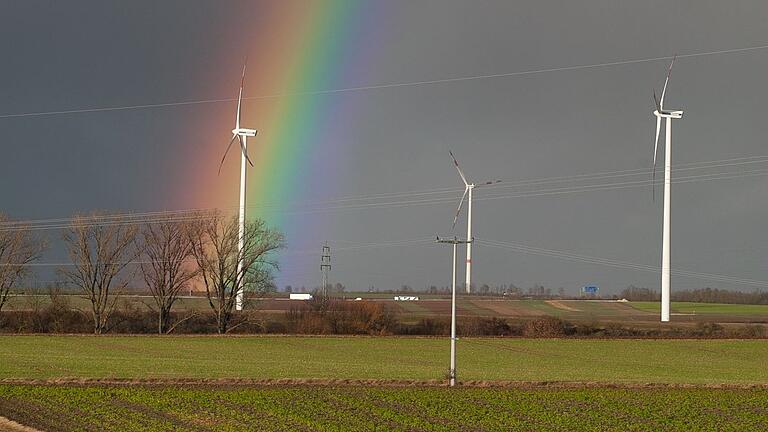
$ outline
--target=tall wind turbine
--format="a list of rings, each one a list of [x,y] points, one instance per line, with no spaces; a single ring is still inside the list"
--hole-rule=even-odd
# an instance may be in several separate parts
[[[453,153],[449,151],[455,166],[465,186],[465,190],[460,202],[453,221],[454,229],[465,198],[468,198],[467,229],[466,257],[465,288],[468,294],[471,290],[471,276],[472,254],[471,250],[472,246],[472,208],[473,192],[474,188],[499,183],[501,180],[488,181],[477,185],[468,182],[457,161]]]
[[[242,259],[241,255],[244,244],[245,218],[246,200],[247,168],[246,163],[254,166],[247,153],[247,136],[255,137],[258,131],[254,129],[244,128],[240,126],[241,116],[242,97],[244,86],[244,82],[246,67],[244,63],[239,91],[236,116],[235,127],[232,131],[233,136],[223,155],[219,168],[219,175],[227,154],[235,140],[239,141],[241,152],[240,189],[239,203],[238,258],[239,256],[237,267],[238,275],[242,275]],[[244,292],[244,286],[232,288],[237,290],[236,301],[236,310],[242,310],[243,306]],[[241,277],[240,284],[244,284],[244,277]]]
[[[655,175],[658,147],[662,118],[666,118],[665,141],[665,151],[663,223],[662,267],[661,288],[661,322],[669,322],[670,318],[670,201],[671,179],[671,131],[672,119],[681,119],[683,114],[683,110],[664,110],[664,103],[667,87],[675,59],[673,58],[668,70],[660,100],[657,98],[655,90],[653,95],[656,109],[653,113],[656,117],[656,130],[654,151],[652,179],[655,183]],[[655,185],[652,185],[655,196]]]

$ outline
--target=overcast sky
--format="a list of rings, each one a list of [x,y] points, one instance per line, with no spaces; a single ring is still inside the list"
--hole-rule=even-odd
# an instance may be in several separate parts
[[[324,95],[348,100],[356,109],[353,121],[336,112],[330,120],[348,126],[353,142],[343,164],[324,168],[335,173],[314,186],[317,201],[351,196],[457,187],[447,195],[420,195],[370,201],[375,203],[447,198],[434,204],[385,206],[288,215],[297,224],[311,224],[314,231],[301,238],[290,238],[288,254],[317,249],[318,253],[288,260],[292,264],[278,276],[278,285],[311,286],[319,282],[319,246],[326,238],[334,249],[332,280],[358,289],[450,284],[450,249],[427,241],[436,234],[448,235],[462,186],[446,151],[453,149],[471,180],[502,179],[504,188],[475,191],[474,234],[477,239],[512,243],[658,267],[661,241],[661,200],[652,201],[650,186],[519,197],[520,192],[648,180],[648,174],[512,188],[519,181],[651,167],[654,127],[652,91],[662,86],[667,60]],[[406,1],[380,0],[387,19],[375,28],[359,28],[358,39],[376,37],[371,67],[346,76],[348,87],[530,71],[768,45],[768,3],[761,1]],[[231,82],[211,75],[217,71],[236,76],[244,55],[255,41],[239,41],[233,27],[257,17],[262,2],[181,1],[154,2],[0,1],[0,115],[231,97]],[[55,218],[95,209],[164,210],[185,181],[175,164],[188,147],[187,126],[202,117],[229,112],[230,106],[206,106],[25,117],[0,117],[0,210],[15,218]],[[667,106],[686,111],[673,130],[673,165],[767,155],[768,49],[678,58],[667,96]],[[768,281],[768,174],[673,184],[672,269]],[[478,243],[475,248],[474,282],[478,284],[513,283],[524,288],[537,283],[575,293],[582,285],[595,284],[609,294],[631,285],[658,288],[660,274],[493,248]],[[759,174],[755,170],[768,171],[768,157],[755,164],[717,162],[713,168],[675,172],[680,176]],[[751,290],[754,286],[675,276],[672,290],[707,286]],[[422,239],[421,243],[355,248],[355,246]],[[221,36],[232,40],[231,59],[222,54]],[[43,260],[54,263],[61,258],[55,247]],[[61,233],[49,231],[54,243]]]

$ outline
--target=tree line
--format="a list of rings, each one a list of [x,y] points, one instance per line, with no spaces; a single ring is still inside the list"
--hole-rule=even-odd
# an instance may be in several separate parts
[[[228,217],[218,212],[199,212],[182,216],[153,217],[151,221],[137,222],[124,216],[95,213],[73,217],[62,235],[70,262],[58,270],[62,279],[76,288],[89,302],[94,334],[101,334],[107,331],[120,296],[135,277],[142,277],[153,298],[152,309],[157,313],[157,333],[167,333],[173,330],[171,312],[181,293],[189,289],[194,281],[202,284],[219,333],[227,333],[231,328],[237,297],[246,292],[256,292],[264,290],[272,285],[274,271],[280,270],[272,252],[284,247],[284,237],[280,232],[267,226],[262,219],[247,220],[242,236],[237,216]],[[10,294],[30,272],[31,265],[41,257],[48,243],[27,224],[13,222],[0,214],[0,313]]]
[[[671,300],[681,302],[717,303],[734,304],[768,304],[768,292],[757,291],[749,292],[727,290],[707,287],[707,288],[688,290],[676,290],[671,293]],[[659,291],[647,288],[630,286],[622,291],[620,295],[621,297],[631,301],[660,301],[661,297]]]

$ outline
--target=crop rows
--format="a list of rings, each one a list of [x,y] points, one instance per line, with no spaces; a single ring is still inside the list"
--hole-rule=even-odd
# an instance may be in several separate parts
[[[449,344],[446,338],[360,337],[104,337],[70,336],[0,336],[0,379],[116,378],[133,379],[401,379],[421,380],[441,379],[449,361]],[[458,343],[459,377],[465,380],[549,381],[624,383],[739,384],[768,384],[768,370],[765,366],[768,348],[764,340],[634,340],[502,339],[461,338]]]
[[[624,431],[691,430],[733,431],[768,430],[768,389],[645,388],[519,389],[469,388],[449,389],[443,388],[326,387],[200,388],[148,387],[84,387],[0,385],[0,414],[22,423],[46,430],[114,430],[137,431],[190,430],[261,430],[265,431],[308,430],[340,431],[344,430],[389,431],[540,430],[567,431],[609,430]]]

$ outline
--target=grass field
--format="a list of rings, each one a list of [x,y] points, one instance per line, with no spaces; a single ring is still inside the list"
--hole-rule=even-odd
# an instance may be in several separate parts
[[[683,431],[700,430],[723,431],[759,431],[768,429],[768,390],[662,389],[555,389],[541,390],[473,388],[455,389],[438,388],[292,387],[233,389],[127,388],[79,387],[41,387],[0,385],[0,412],[17,421],[49,431],[91,430],[150,431],[180,430],[267,431],[303,430],[341,431],[512,431],[516,430],[591,431]]]
[[[509,319],[526,319],[545,315],[554,316],[573,322],[614,322],[635,325],[655,325],[659,323],[660,307],[659,302],[629,302],[582,300],[516,300],[476,297],[464,297],[457,302],[459,317],[497,317]],[[716,304],[700,303],[672,302],[673,324],[687,326],[702,322],[735,323],[768,323],[768,305]],[[450,301],[443,299],[432,299],[410,304],[406,302],[390,302],[403,321],[440,316],[449,317],[450,309]]]
[[[339,431],[540,431],[647,431],[670,430],[755,431],[768,430],[768,388],[686,388],[673,385],[768,385],[768,344],[763,340],[607,340],[585,339],[495,339],[467,338],[459,340],[459,381],[564,382],[558,387],[519,384],[505,387],[422,387],[287,385],[236,386],[234,382],[186,386],[165,384],[120,386],[81,382],[76,385],[50,385],[57,379],[163,379],[174,380],[243,379],[431,380],[442,381],[448,361],[448,340],[442,338],[350,337],[0,336],[0,397],[0,416],[47,431],[92,430],[148,431],[182,430]],[[18,382],[33,379],[48,380],[49,385],[31,385]],[[644,383],[663,385],[649,388]]]
[[[761,317],[763,320],[768,319],[768,305],[721,304],[712,303],[674,302],[671,302],[671,313],[693,314],[714,315],[737,315],[746,316],[751,315]],[[655,313],[659,313],[660,309],[660,303],[656,302],[630,302],[631,306],[643,311]]]
[[[0,378],[50,379],[64,377],[103,378],[270,378],[369,379],[442,379],[448,366],[449,344],[446,338],[351,337],[257,337],[45,336],[1,336],[0,341]],[[740,383],[768,383],[768,343],[763,340],[597,340],[575,339],[487,339],[465,338],[458,341],[458,367],[460,380],[583,381],[613,383],[676,383],[699,384]]]

